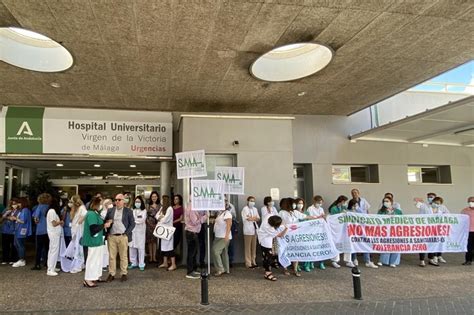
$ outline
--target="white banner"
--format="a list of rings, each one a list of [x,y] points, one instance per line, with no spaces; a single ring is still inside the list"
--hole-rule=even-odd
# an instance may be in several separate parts
[[[311,262],[322,261],[336,257],[339,253],[336,248],[333,241],[329,226],[324,219],[314,220],[306,221],[294,224],[288,226],[288,231],[283,238],[278,238],[278,245],[279,243],[278,254],[280,263],[285,267],[289,266],[291,262]]]
[[[244,195],[244,167],[227,167],[215,166],[215,180],[222,180],[225,182],[224,189],[224,194],[239,195]]]
[[[224,191],[223,193],[224,185],[224,181],[216,180],[196,180],[192,179],[191,182],[191,204],[192,210],[200,211],[205,210],[215,211],[224,210],[225,208]]]
[[[333,239],[337,248],[340,252],[351,253],[422,253],[445,252],[465,252],[467,248],[467,242],[469,231],[469,216],[459,214],[433,215],[371,215],[348,212],[327,217],[331,228]]]
[[[171,113],[157,112],[133,111],[101,110],[83,109],[45,108],[43,120],[43,153],[86,154],[117,155],[151,156],[172,157],[172,120]]]
[[[206,162],[204,150],[200,150],[196,151],[192,151],[176,153],[177,178],[180,179],[188,178],[205,177],[207,176]]]

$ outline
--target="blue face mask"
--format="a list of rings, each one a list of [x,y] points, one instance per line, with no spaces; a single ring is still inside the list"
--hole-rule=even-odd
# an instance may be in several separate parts
[[[428,197],[427,200],[429,203],[433,203],[432,202],[434,198],[432,197]]]
[[[135,208],[140,209],[141,207],[141,202],[136,202],[135,204]]]

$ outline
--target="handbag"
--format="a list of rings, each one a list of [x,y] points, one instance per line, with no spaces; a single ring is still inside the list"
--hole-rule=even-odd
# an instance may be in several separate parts
[[[176,229],[175,227],[171,226],[166,226],[161,224],[157,224],[154,230],[153,235],[158,238],[169,241],[173,235]]]

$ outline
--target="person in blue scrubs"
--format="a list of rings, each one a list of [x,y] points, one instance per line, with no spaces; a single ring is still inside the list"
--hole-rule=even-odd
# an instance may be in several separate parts
[[[41,270],[41,262],[46,267],[47,261],[47,256],[49,249],[49,238],[47,232],[47,225],[46,216],[50,205],[52,200],[52,196],[47,193],[43,193],[38,196],[38,204],[35,209],[33,213],[33,220],[36,225],[36,252],[35,265],[30,270]]]
[[[17,204],[18,199],[12,199],[8,208],[3,211],[0,220],[3,224],[1,229],[2,237],[2,265],[12,264],[18,260],[17,254],[16,250],[14,246],[15,222],[13,221],[13,217],[20,205]]]
[[[31,236],[32,232],[31,212],[28,208],[28,200],[23,197],[18,199],[21,206],[21,210],[14,216],[15,226],[15,230],[14,241],[15,247],[18,253],[19,260],[11,266],[15,268],[18,267],[22,267],[26,265],[25,256],[25,239],[30,236]]]

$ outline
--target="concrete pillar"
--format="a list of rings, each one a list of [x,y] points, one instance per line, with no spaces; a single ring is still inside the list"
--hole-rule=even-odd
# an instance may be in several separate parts
[[[170,195],[170,162],[166,161],[162,161],[160,165],[160,195]]]
[[[7,200],[10,200],[12,198],[12,194],[13,176],[13,169],[11,166],[8,170],[8,183],[7,196]]]
[[[5,174],[6,176],[5,172],[6,162],[4,161],[0,161],[0,204],[4,204],[5,200],[6,200],[6,196],[4,196],[4,192]]]

